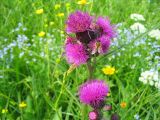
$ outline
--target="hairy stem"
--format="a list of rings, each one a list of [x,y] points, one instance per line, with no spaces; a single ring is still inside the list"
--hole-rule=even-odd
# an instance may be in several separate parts
[[[91,79],[93,78],[93,66],[91,65],[91,61],[89,61],[88,60],[87,65],[89,76],[88,78]]]
[[[93,73],[94,73],[96,62],[96,57],[93,58],[93,64],[91,60],[91,58],[87,63],[87,65],[89,76],[88,78],[91,79],[94,77]]]

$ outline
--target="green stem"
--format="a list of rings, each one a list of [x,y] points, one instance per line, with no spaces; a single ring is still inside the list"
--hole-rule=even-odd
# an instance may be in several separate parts
[[[91,60],[91,59],[87,62],[87,66],[89,75],[88,79],[89,77],[89,80],[93,79],[94,75],[92,74],[95,72],[96,58],[95,56],[93,59],[93,64]]]
[[[91,65],[91,61],[89,61],[88,60],[87,65],[89,76],[88,78],[89,80],[93,78],[93,66]]]

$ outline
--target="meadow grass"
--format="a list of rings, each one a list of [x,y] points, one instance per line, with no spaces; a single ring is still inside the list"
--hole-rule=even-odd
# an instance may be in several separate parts
[[[0,50],[7,51],[3,57],[0,57],[0,110],[6,109],[9,111],[5,113],[0,112],[0,118],[3,120],[80,120],[78,119],[87,120],[88,118],[88,112],[92,109],[81,103],[80,102],[78,96],[78,86],[88,79],[88,72],[85,65],[80,66],[67,75],[66,73],[70,66],[66,61],[63,53],[64,51],[64,44],[66,36],[65,31],[65,22],[69,14],[77,10],[88,11],[91,15],[100,16],[108,16],[113,24],[123,23],[118,29],[122,30],[121,37],[117,39],[118,43],[118,46],[111,46],[109,53],[103,56],[99,56],[97,59],[96,69],[93,76],[96,78],[105,80],[110,86],[110,95],[107,99],[108,104],[112,104],[112,111],[108,111],[104,113],[105,119],[109,119],[110,114],[115,112],[119,114],[122,120],[134,120],[134,115],[138,114],[142,120],[160,120],[160,91],[153,86],[145,85],[138,80],[142,70],[148,70],[155,67],[159,61],[154,59],[154,56],[160,56],[160,52],[158,52],[151,56],[150,51],[157,49],[151,44],[155,43],[160,46],[160,41],[148,37],[147,33],[137,35],[128,42],[127,33],[125,32],[134,22],[129,18],[130,14],[135,13],[141,14],[145,17],[146,21],[142,23],[147,27],[148,31],[154,28],[160,28],[160,1],[158,0],[91,0],[85,5],[78,5],[76,0],[1,0],[0,9]],[[116,71],[115,75],[109,76],[103,74],[102,69],[105,65],[110,65],[115,67]],[[147,43],[137,45],[134,44],[145,38]],[[39,37],[38,32],[45,31],[45,37]],[[23,108],[19,107],[19,105],[23,100],[27,106]],[[125,108],[121,108],[120,103],[125,101],[127,105]],[[36,14],[36,10],[42,9],[45,11],[41,14]],[[55,9],[55,4],[61,4],[60,8]],[[149,64],[148,57],[150,57],[152,64]],[[57,15],[60,13],[64,13],[64,15]],[[122,45],[122,48],[118,48]]]

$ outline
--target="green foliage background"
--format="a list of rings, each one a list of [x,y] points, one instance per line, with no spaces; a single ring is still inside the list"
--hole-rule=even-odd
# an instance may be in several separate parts
[[[80,120],[78,119],[87,120],[88,118],[87,112],[92,109],[79,102],[77,93],[79,85],[86,81],[88,73],[84,64],[65,77],[64,73],[70,68],[63,56],[63,47],[66,35],[62,32],[65,28],[65,22],[68,15],[76,10],[86,11],[95,16],[109,16],[113,24],[123,23],[123,28],[128,28],[134,22],[129,18],[130,14],[135,13],[143,14],[146,19],[145,24],[149,30],[154,27],[160,28],[160,4],[159,0],[139,0],[91,0],[90,3],[83,6],[77,4],[77,1],[73,0],[1,0],[0,5],[0,49],[2,49],[8,44],[17,38],[18,35],[23,34],[27,36],[31,45],[30,47],[24,47],[20,49],[16,46],[13,51],[14,57],[9,63],[10,53],[4,59],[0,59],[0,75],[4,77],[0,79],[0,110],[7,108],[9,113],[4,114],[0,113],[0,119],[5,120]],[[119,57],[115,52],[115,58],[109,61],[109,59],[112,54],[98,57],[97,61],[96,70],[94,74],[96,78],[104,80],[110,85],[111,95],[107,100],[108,104],[112,104],[114,110],[104,113],[107,119],[109,119],[110,114],[115,112],[119,114],[122,120],[133,120],[135,114],[139,114],[142,120],[160,120],[160,92],[155,88],[148,85],[144,85],[140,82],[138,80],[142,69],[150,69],[148,63],[145,59],[149,54],[147,51],[151,49],[148,45],[147,50],[143,50],[143,45],[134,49],[132,48],[133,44],[125,45],[125,51],[120,50],[116,51],[122,53]],[[118,72],[112,76],[107,76],[103,74],[101,70],[106,65],[111,65],[115,67]],[[27,31],[19,30],[21,31],[11,32],[17,27],[18,23],[22,23],[27,29]],[[38,34],[38,33],[43,30],[46,34],[42,43]],[[18,106],[21,101],[26,101],[27,107],[23,109],[19,108]],[[35,14],[35,11],[40,8],[44,8],[44,13],[40,15]],[[141,57],[134,58],[133,55],[137,51],[141,51]],[[127,103],[127,107],[123,109],[119,104],[124,101]],[[61,4],[60,9],[55,10],[54,8],[55,4]],[[57,13],[64,13],[64,17],[58,17]],[[19,57],[19,55],[23,50],[25,53],[23,57]],[[45,56],[40,56],[41,51],[45,52]],[[135,65],[134,69],[129,68],[131,65]],[[66,3],[70,3],[70,7],[66,7]],[[121,44],[125,44],[125,40],[121,40]],[[116,49],[115,47],[111,47],[111,51]],[[141,39],[140,35],[135,41]],[[49,24],[53,21],[54,25]],[[7,37],[8,41],[4,41]],[[50,39],[50,43],[46,42]],[[52,47],[53,51],[49,51]],[[29,60],[29,64],[25,62]],[[146,37],[146,34],[141,35]]]

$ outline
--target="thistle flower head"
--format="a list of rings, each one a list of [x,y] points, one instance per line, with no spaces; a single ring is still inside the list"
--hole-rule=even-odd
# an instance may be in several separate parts
[[[102,17],[99,17],[96,23],[100,28],[102,33],[100,34],[105,34],[110,38],[116,37],[115,36],[115,32],[113,27],[110,23],[109,19],[106,18],[106,19]]]
[[[97,120],[99,116],[99,113],[95,110],[88,113],[90,114],[87,116],[89,116],[89,120]]]
[[[67,32],[72,33],[82,32],[86,31],[89,27],[92,21],[92,17],[87,13],[86,13],[79,11],[74,12],[76,13],[71,14],[68,18],[67,23],[66,21],[67,27]]]
[[[73,43],[71,44],[78,42],[72,37],[67,37],[65,43],[66,44]]]
[[[67,45],[66,43],[65,50],[66,52],[66,56],[68,63],[77,65],[77,66],[81,64],[85,64],[87,61],[87,60],[89,57],[87,54],[86,50],[83,44],[77,43],[68,43]]]
[[[103,36],[95,40],[90,42],[89,45],[88,45],[91,50],[92,55],[93,54],[97,53],[101,54],[105,54],[108,50],[110,45],[110,40],[107,36],[103,35]]]
[[[97,108],[102,108],[104,105],[105,95],[106,97],[109,91],[109,90],[108,86],[103,82],[105,81],[99,80],[91,80],[87,82],[82,85],[81,86],[79,90],[79,93],[80,101],[86,104],[90,105],[94,108],[96,109]]]

